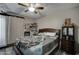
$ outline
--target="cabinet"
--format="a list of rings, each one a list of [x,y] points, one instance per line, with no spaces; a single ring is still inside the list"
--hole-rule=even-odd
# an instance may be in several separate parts
[[[63,26],[62,29],[62,34],[61,45],[61,49],[66,52],[70,54],[75,54],[75,27],[73,26]]]

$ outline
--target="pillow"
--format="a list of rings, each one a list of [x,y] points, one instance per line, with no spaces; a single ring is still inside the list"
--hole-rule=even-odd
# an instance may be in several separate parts
[[[56,32],[45,32],[43,33],[39,33],[39,35],[43,35],[50,36],[56,36]]]
[[[57,33],[52,33],[48,32],[43,34],[46,34],[44,35],[51,36],[55,36],[56,34]]]

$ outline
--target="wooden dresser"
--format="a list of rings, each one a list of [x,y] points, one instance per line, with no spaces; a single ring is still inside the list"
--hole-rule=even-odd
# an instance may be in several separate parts
[[[63,26],[62,29],[62,34],[61,45],[61,49],[69,54],[75,54],[75,33],[74,35],[75,31],[75,27],[73,26]]]

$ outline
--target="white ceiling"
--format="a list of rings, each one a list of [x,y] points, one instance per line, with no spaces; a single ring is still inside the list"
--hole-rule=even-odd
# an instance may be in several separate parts
[[[69,8],[73,8],[79,6],[79,4],[77,3],[44,3],[41,5],[45,7],[45,9],[41,11],[40,10],[40,14],[36,14],[32,12],[24,12],[27,8],[19,5],[16,3],[0,3],[0,10],[4,10],[6,12],[14,12],[16,14],[24,16],[29,18],[36,19],[44,17],[51,14],[56,11],[61,10],[68,9]]]

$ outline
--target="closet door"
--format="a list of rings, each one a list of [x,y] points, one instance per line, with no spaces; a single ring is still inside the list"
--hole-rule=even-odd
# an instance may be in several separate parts
[[[6,27],[7,29],[6,24],[6,16],[4,16],[0,15],[0,47],[7,45],[6,44]]]

